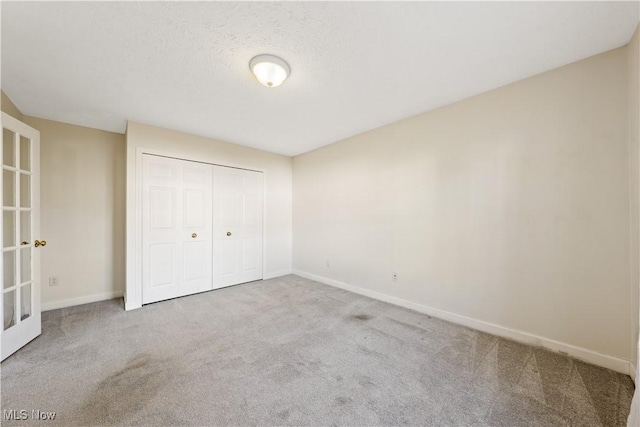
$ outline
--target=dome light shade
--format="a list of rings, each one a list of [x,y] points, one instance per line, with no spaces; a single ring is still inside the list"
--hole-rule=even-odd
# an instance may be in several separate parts
[[[290,67],[283,59],[269,54],[263,54],[253,57],[249,64],[251,70],[259,82],[268,87],[277,87],[290,75]]]

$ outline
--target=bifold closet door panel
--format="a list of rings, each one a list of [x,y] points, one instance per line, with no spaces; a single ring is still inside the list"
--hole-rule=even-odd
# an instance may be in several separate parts
[[[212,288],[212,166],[188,161],[181,161],[183,170],[183,196],[182,201],[183,215],[183,233],[181,234],[183,246],[183,255],[182,264],[184,295],[213,289]]]
[[[214,210],[213,221],[214,274],[213,287],[218,288],[263,279],[263,191],[263,174],[258,172],[219,166],[214,166],[213,170],[214,194],[213,206]]]
[[[212,288],[212,253],[211,249],[212,199],[212,166],[187,161],[149,155],[143,155],[142,220],[143,272],[143,304],[208,290]]]

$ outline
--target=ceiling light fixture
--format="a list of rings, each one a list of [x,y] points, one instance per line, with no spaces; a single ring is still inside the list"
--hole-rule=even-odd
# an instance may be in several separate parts
[[[277,87],[290,75],[290,67],[284,60],[276,56],[267,54],[261,54],[252,58],[249,64],[251,70],[260,83],[268,87]]]

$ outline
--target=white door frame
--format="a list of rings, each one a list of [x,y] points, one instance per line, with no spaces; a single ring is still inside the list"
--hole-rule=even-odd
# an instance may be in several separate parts
[[[140,147],[136,147],[135,159],[127,159],[127,181],[132,180],[134,185],[127,184],[127,189],[135,188],[132,194],[127,193],[126,208],[126,273],[125,296],[125,310],[132,310],[142,307],[142,193],[142,156],[146,154],[172,158],[200,163],[247,170],[263,173],[263,217],[262,240],[263,251],[262,256],[263,265],[262,278],[266,277],[266,241],[265,237],[267,202],[266,194],[267,170],[236,164],[230,164],[225,162],[207,161],[206,162],[191,156],[179,153]]]

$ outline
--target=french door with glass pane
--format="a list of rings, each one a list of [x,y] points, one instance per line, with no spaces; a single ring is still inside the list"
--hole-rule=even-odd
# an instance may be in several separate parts
[[[39,335],[41,331],[39,251],[47,242],[33,239],[39,238],[39,132],[9,115],[2,113],[2,126],[1,153],[2,175],[0,179],[2,186],[2,258],[0,263],[3,279],[0,313],[3,321],[0,331],[0,348],[2,361]]]

